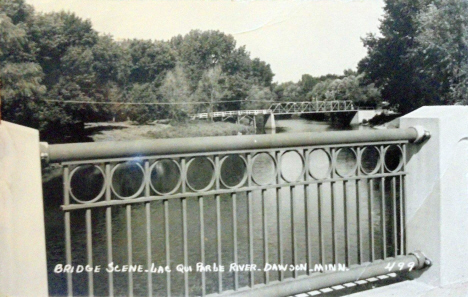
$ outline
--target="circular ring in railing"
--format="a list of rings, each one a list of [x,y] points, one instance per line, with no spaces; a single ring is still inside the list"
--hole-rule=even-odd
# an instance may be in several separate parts
[[[368,146],[361,148],[359,152],[359,158],[361,172],[367,175],[371,175],[377,173],[381,167],[381,153],[379,149],[375,146]]]
[[[220,163],[220,176],[219,174],[221,184],[228,188],[232,189],[237,188],[243,185],[246,181],[248,176],[247,171],[247,162],[243,156],[231,154],[223,157]],[[226,178],[222,178],[224,173],[227,174]]]
[[[178,190],[180,186],[182,181],[181,176],[181,169],[179,164],[175,160],[171,159],[159,159],[152,164],[149,170],[150,174],[150,186],[153,191],[159,195],[169,195],[174,193]]]
[[[211,188],[214,183],[216,178],[215,165],[211,159],[207,157],[194,157],[187,162],[186,179],[186,184],[192,191],[196,192],[200,192],[205,191]],[[211,169],[211,177],[208,181],[206,173]]]
[[[351,176],[356,173],[357,166],[358,166],[356,149],[348,147],[340,148],[336,151],[334,157],[335,173],[341,177],[347,177]]]
[[[252,159],[251,168],[252,169],[251,174],[252,181],[258,185],[262,186],[263,185],[267,185],[275,183],[276,179],[276,171],[277,165],[275,160],[269,153],[265,152],[260,152],[255,155]]]
[[[296,150],[289,150],[282,153],[280,161],[280,172],[282,179],[288,182],[295,182],[301,180],[304,175],[305,167],[304,161],[304,157]],[[285,167],[291,169],[287,172],[283,171],[283,162],[286,162],[289,166]],[[299,167],[300,164],[300,170],[297,170]]]
[[[79,203],[90,203],[98,201],[105,193],[105,173],[98,165],[82,165],[75,168],[71,171],[69,179],[69,185],[70,187],[69,192],[72,199]],[[84,196],[78,198],[77,196]],[[91,198],[87,198],[88,195]]]
[[[331,157],[329,153],[323,149],[314,149],[309,153],[308,170],[311,177],[317,180],[324,179],[331,176],[330,175],[332,168],[332,161]]]
[[[112,170],[110,176],[111,181],[110,186],[113,193],[120,199],[131,199],[137,197],[144,190],[145,182],[145,173],[143,168],[140,163],[132,161],[116,164]]]
[[[384,159],[383,157],[385,170],[388,172],[396,172],[400,170],[403,166],[403,152],[401,146],[397,145],[390,145],[386,147],[385,146],[383,153]]]

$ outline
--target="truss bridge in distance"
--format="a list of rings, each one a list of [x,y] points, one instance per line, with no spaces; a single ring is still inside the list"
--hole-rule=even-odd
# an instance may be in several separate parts
[[[267,109],[246,110],[220,111],[195,114],[191,116],[191,120],[202,119],[210,119],[221,118],[222,121],[233,120],[239,123],[242,119],[247,119],[251,122],[255,122],[255,116],[262,115],[264,116],[265,127],[271,128],[275,128],[275,116],[284,115],[320,114],[326,113],[331,114],[340,113],[343,115],[337,115],[333,118],[340,118],[349,124],[350,122],[361,123],[364,119],[368,120],[377,114],[376,110],[359,108],[354,105],[352,101],[334,100],[336,101],[316,101],[294,102],[286,102],[274,103]]]

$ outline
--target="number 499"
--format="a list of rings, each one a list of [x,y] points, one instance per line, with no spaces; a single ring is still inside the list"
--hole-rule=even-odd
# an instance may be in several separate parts
[[[414,262],[410,262],[406,264],[407,263],[401,262],[389,262],[385,267],[385,269],[389,271],[393,271],[395,269],[393,268],[398,268],[400,271],[406,268],[405,267],[409,268],[409,271],[412,271],[415,266],[415,264]]]

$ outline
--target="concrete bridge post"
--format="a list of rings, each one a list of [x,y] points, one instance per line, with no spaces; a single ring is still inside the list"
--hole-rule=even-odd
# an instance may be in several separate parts
[[[422,282],[434,286],[443,286],[468,281],[467,265],[468,259],[468,106],[432,106],[421,108],[400,118],[400,128],[407,128],[413,126],[422,126],[431,133],[431,138],[423,144],[409,144],[407,152],[407,176],[405,181],[406,191],[406,229],[407,251],[422,250],[432,261],[432,266],[417,279]]]
[[[256,115],[253,115],[252,119],[253,117],[253,125],[255,133],[257,132],[256,116]]]
[[[39,134],[37,130],[2,121],[0,125],[0,296],[19,296],[23,297],[48,296],[48,286],[45,243],[44,215],[43,206]]]
[[[269,114],[265,115],[264,120],[265,124],[265,128],[272,129],[276,129],[275,118],[274,113],[272,112]]]

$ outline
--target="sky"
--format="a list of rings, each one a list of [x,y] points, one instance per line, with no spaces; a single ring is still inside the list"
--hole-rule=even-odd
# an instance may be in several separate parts
[[[210,30],[218,30],[234,36],[238,46],[245,45],[252,58],[258,57],[270,64],[275,76],[273,80],[277,82],[296,81],[301,79],[302,73],[317,76],[328,74],[342,74],[345,69],[356,69],[358,62],[367,54],[361,40],[368,33],[378,33],[378,27],[383,14],[383,0],[25,0],[39,12],[70,11],[85,19],[90,19],[95,30],[101,33],[110,34],[117,40],[129,38],[167,40],[174,36],[188,33],[191,29]]]

